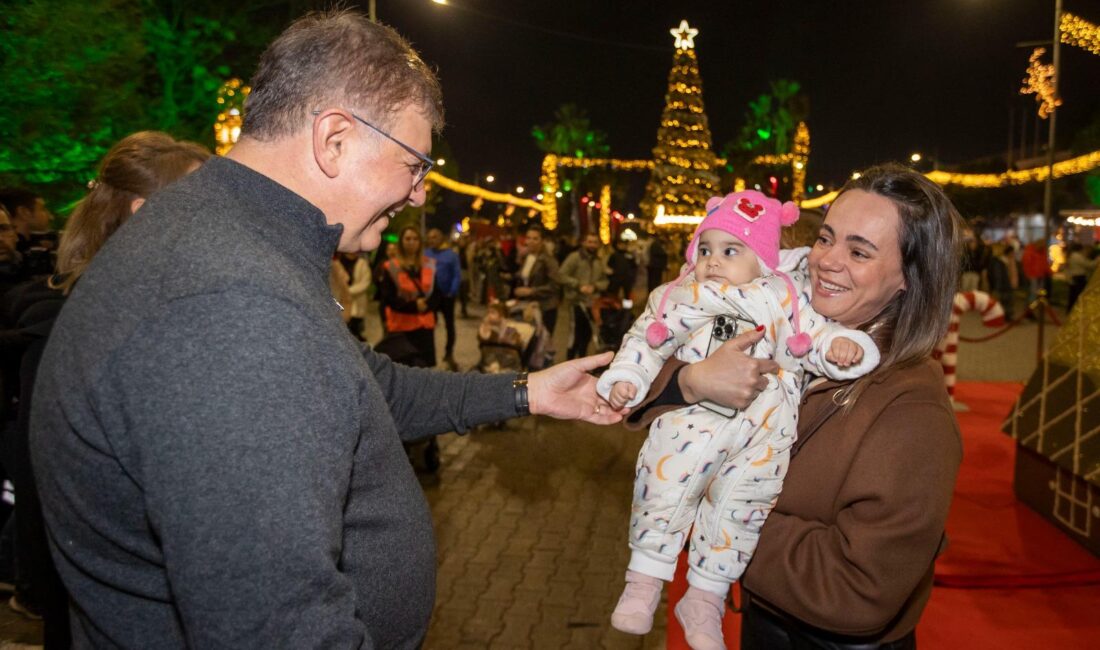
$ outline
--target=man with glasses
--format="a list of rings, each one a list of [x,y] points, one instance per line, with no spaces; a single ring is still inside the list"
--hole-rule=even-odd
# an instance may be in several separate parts
[[[354,12],[313,13],[295,22],[264,52],[252,83],[240,141],[226,158],[217,158],[152,198],[116,234],[87,270],[55,325],[39,372],[32,427],[32,452],[55,560],[72,597],[75,647],[412,648],[423,640],[433,604],[435,556],[430,513],[400,443],[531,412],[608,424],[621,418],[597,397],[589,370],[609,362],[610,355],[585,359],[526,376],[463,375],[400,367],[357,342],[348,332],[326,282],[333,253],[373,251],[394,212],[424,203],[432,131],[442,125],[441,91],[434,75],[400,36]]]

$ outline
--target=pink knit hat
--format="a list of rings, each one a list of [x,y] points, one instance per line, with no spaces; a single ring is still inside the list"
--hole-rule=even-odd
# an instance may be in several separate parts
[[[754,190],[746,190],[729,194],[724,197],[713,197],[706,203],[707,215],[697,228],[686,250],[687,265],[673,284],[677,284],[689,273],[693,272],[697,261],[699,240],[703,231],[715,229],[723,231],[737,238],[754,252],[764,267],[765,274],[772,273],[783,279],[792,297],[793,325],[796,335],[788,339],[788,347],[793,355],[801,357],[810,349],[812,342],[807,334],[800,331],[798,299],[792,283],[787,275],[777,270],[779,259],[780,228],[795,223],[799,217],[799,209],[794,202],[783,203]],[[659,347],[669,336],[665,323],[664,307],[672,285],[665,291],[658,308],[657,320],[647,328],[646,338],[651,347]]]

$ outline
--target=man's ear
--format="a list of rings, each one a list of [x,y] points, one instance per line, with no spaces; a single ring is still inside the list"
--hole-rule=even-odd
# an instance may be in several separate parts
[[[317,165],[327,177],[334,178],[339,175],[342,164],[346,163],[349,153],[348,149],[351,136],[354,130],[354,124],[349,118],[339,111],[324,112],[314,121],[312,131],[313,154]]]
[[[139,197],[132,200],[130,207],[130,211],[131,215],[135,214],[143,205],[145,202],[145,198]]]

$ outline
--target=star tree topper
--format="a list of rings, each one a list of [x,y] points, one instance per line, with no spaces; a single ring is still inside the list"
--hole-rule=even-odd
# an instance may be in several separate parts
[[[698,34],[699,30],[688,26],[687,20],[683,18],[678,28],[670,29],[670,34],[675,37],[675,45],[677,49],[693,49],[694,45],[693,39]]]

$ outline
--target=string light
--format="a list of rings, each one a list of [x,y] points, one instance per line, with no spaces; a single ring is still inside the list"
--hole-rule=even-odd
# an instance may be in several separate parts
[[[1064,12],[1061,17],[1060,28],[1061,42],[1067,44],[1083,48],[1095,55],[1100,55],[1100,27],[1071,13]]]
[[[611,189],[610,185],[604,185],[601,189],[599,208],[600,213],[599,235],[603,244],[610,244],[611,240],[610,225],[610,216],[611,210],[610,206],[611,200]]]
[[[1039,105],[1038,113],[1041,118],[1046,119],[1062,101],[1056,94],[1054,84],[1055,71],[1053,64],[1044,64],[1040,62],[1040,57],[1046,52],[1045,48],[1036,48],[1030,56],[1027,71],[1027,76],[1024,80],[1024,84],[1020,91],[1021,95],[1034,94]]]
[[[519,206],[537,210],[541,212],[545,210],[544,204],[505,193],[492,192],[474,185],[464,184],[432,171],[426,177],[427,181],[454,192],[476,197],[475,204],[478,206],[474,209],[480,209],[480,201],[488,201],[507,204],[511,206]]]
[[[244,85],[240,79],[233,78],[228,80],[219,87],[216,101],[221,109],[215,121],[214,128],[217,155],[226,155],[232,148],[238,140],[243,122],[243,109],[245,100],[250,92],[250,87]]]

